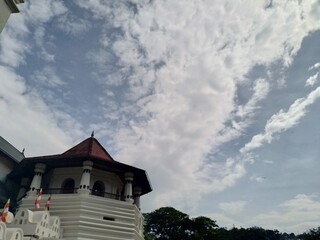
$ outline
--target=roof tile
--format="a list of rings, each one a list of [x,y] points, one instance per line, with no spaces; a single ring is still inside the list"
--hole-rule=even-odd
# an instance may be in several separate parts
[[[94,137],[91,137],[86,139],[77,145],[68,150],[62,154],[60,155],[67,157],[94,157],[102,159],[108,161],[114,161],[114,160],[111,156],[104,148]]]

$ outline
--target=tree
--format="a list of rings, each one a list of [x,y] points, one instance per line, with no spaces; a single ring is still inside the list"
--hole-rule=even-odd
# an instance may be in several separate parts
[[[191,220],[192,238],[192,239],[197,240],[212,240],[216,238],[216,230],[218,226],[215,221],[207,217],[203,216],[200,216]]]
[[[319,240],[320,238],[320,227],[312,229],[311,229],[306,233],[305,233],[300,236],[299,237],[304,240]]]
[[[317,229],[311,229],[309,232],[299,236],[299,238],[296,238],[295,234],[280,233],[278,230],[267,230],[260,227],[242,228],[238,228],[234,227],[229,230],[225,228],[219,228],[215,221],[205,216],[201,216],[190,219],[188,215],[171,207],[163,207],[150,213],[144,214],[145,220],[145,240],[295,240],[299,239],[304,240],[320,240],[320,227]]]
[[[188,215],[177,210],[171,207],[162,207],[150,213],[144,214],[145,220],[145,225],[146,239],[152,237],[157,240],[167,240],[171,239],[182,240],[190,239],[190,232],[188,228],[190,225],[190,220]]]
[[[144,214],[145,220],[145,239],[150,240],[204,240],[212,240],[216,239],[215,234],[216,234],[215,229],[216,230],[218,226],[215,221],[207,217],[202,216],[190,219],[188,215],[177,210],[171,207],[164,207],[150,213]]]

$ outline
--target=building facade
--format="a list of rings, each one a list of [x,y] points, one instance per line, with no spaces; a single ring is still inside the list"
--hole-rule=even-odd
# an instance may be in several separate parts
[[[0,32],[1,32],[5,25],[10,15],[10,14],[14,13],[18,13],[19,11],[17,4],[22,3],[25,1],[23,0],[0,0]]]
[[[62,154],[29,158],[25,158],[16,165],[14,169],[7,177],[11,181],[20,186],[19,190],[16,194],[19,204],[19,209],[11,223],[7,224],[7,228],[22,229],[24,237],[35,237],[39,239],[89,239],[128,240],[143,240],[143,216],[140,210],[140,197],[152,191],[151,185],[146,172],[141,169],[115,161],[111,156],[95,138],[92,136]],[[42,203],[40,209],[34,210],[35,200],[39,193],[42,188]],[[51,195],[50,208],[50,216],[45,213],[45,202]],[[58,226],[53,225],[55,221],[59,222]]]
[[[12,191],[10,190],[15,189],[16,191],[18,186],[16,186],[7,178],[7,176],[18,164],[24,157],[24,154],[18,150],[12,145],[10,143],[0,136],[0,206],[3,206],[4,204],[10,196]]]

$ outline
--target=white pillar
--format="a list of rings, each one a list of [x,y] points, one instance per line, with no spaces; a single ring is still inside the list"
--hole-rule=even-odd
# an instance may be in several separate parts
[[[128,172],[126,173],[125,174],[125,192],[124,190],[125,200],[128,202],[133,203],[134,199],[133,201],[132,186],[132,185],[134,174],[129,172]]]
[[[78,193],[83,194],[89,194],[90,192],[90,180],[93,163],[92,161],[84,161],[83,164],[83,171],[80,183],[80,185],[78,189]]]
[[[42,176],[45,171],[46,165],[41,163],[37,163],[34,170],[35,174],[33,178],[28,192],[27,193],[28,196],[32,195],[36,195],[41,186]]]
[[[134,187],[133,195],[134,197],[134,201],[135,205],[139,208],[137,209],[140,209],[140,198],[142,191],[141,187]]]

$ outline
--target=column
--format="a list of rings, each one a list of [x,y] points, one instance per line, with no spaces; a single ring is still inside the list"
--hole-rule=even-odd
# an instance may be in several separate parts
[[[140,187],[134,187],[133,195],[134,197],[134,202],[138,209],[140,210],[140,197],[142,192],[142,188]]]
[[[128,172],[126,173],[125,174],[125,192],[124,190],[125,199],[127,202],[132,203],[134,202],[133,198],[132,189],[132,185],[134,174],[129,172]]]
[[[27,193],[28,196],[32,195],[36,195],[38,191],[41,187],[42,176],[45,171],[46,165],[41,163],[37,163],[34,170],[35,174],[33,178],[28,192]]]
[[[80,183],[80,185],[78,189],[78,193],[83,194],[89,194],[90,192],[90,180],[93,163],[92,161],[84,161],[83,164],[83,171]]]

